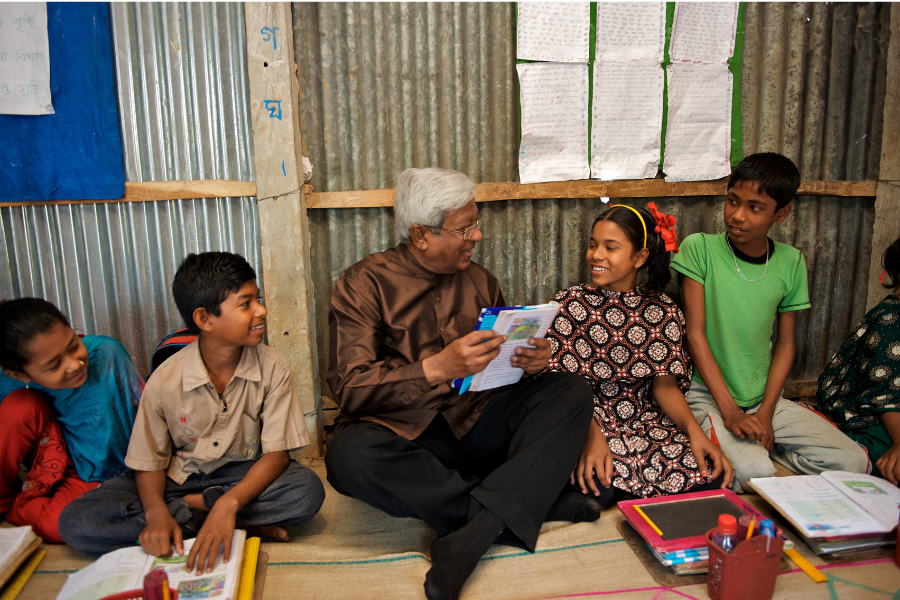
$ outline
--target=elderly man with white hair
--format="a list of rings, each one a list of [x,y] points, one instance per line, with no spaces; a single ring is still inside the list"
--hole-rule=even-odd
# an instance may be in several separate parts
[[[534,550],[541,524],[546,520],[593,521],[600,516],[598,500],[564,489],[587,436],[593,405],[591,389],[581,377],[566,373],[542,373],[551,355],[549,344],[545,339],[529,339],[530,348],[518,349],[510,361],[527,373],[520,383],[488,391],[462,393],[451,387],[452,380],[481,372],[498,353],[504,338],[491,331],[474,331],[481,308],[505,305],[497,279],[472,260],[472,250],[482,237],[473,181],[459,172],[433,168],[405,170],[398,178],[394,208],[399,246],[367,257],[344,271],[337,281],[331,298],[328,382],[342,411],[329,433],[325,458],[328,480],[335,489],[395,516],[421,519],[438,533],[431,549],[433,565],[426,576],[425,592],[428,599],[455,599],[483,554],[497,540]]]

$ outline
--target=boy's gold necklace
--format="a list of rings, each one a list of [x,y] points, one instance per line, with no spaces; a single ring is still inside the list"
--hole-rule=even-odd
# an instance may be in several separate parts
[[[766,259],[764,271],[762,275],[758,278],[753,280],[748,279],[742,272],[739,267],[736,259],[736,255],[732,246],[730,242],[730,239],[726,233],[726,242],[728,246],[732,253],[735,267],[737,271],[745,281],[752,283],[758,282],[763,278],[766,273],[769,260],[769,256],[768,239],[766,245]]]

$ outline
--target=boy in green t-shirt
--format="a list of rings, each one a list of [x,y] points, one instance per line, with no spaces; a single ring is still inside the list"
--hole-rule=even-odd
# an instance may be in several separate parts
[[[791,246],[773,241],[766,236],[773,223],[782,223],[792,211],[791,201],[800,184],[800,174],[791,160],[774,152],[747,156],[730,175],[724,213],[726,233],[715,235],[699,233],[687,237],[672,262],[683,291],[688,346],[696,367],[686,399],[703,430],[720,446],[735,468],[734,491],[742,491],[750,478],[775,476],[770,457],[801,474],[817,474],[828,469],[867,473],[870,469],[867,453],[820,414],[780,396],[796,352],[795,330],[798,311],[809,307],[806,264],[801,253]],[[777,341],[772,345],[772,331],[777,320]]]

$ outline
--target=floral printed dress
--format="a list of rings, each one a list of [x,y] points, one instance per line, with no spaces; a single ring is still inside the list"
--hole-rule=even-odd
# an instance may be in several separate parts
[[[891,448],[893,441],[879,418],[883,412],[900,412],[900,298],[889,294],[885,299],[870,311],[837,351],[818,378],[817,407],[845,433],[866,448],[871,459],[875,461]]]
[[[576,373],[588,380],[594,392],[594,416],[604,433],[613,457],[614,469],[612,485],[635,496],[646,497],[675,494],[690,491],[694,486],[707,484],[690,449],[689,438],[664,413],[653,396],[652,385],[654,376],[675,375],[682,393],[689,389],[692,375],[691,361],[683,344],[684,318],[674,301],[664,294],[651,298],[640,295],[633,290],[624,293],[599,290],[582,285],[559,292],[555,299],[562,307],[547,334],[553,354],[547,370]]]

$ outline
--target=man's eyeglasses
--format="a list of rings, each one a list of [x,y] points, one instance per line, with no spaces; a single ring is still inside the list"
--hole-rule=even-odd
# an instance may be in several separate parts
[[[465,241],[468,241],[471,237],[476,229],[480,230],[480,225],[482,221],[482,216],[478,216],[474,224],[464,229],[460,230],[441,228],[442,231],[446,231],[455,233],[462,234]]]

